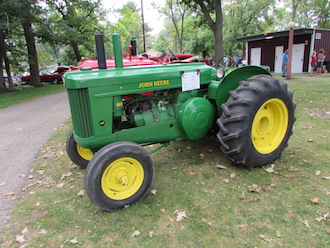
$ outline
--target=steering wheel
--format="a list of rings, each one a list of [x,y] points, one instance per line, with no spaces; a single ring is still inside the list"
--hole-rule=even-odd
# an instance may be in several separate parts
[[[173,55],[169,58],[171,59],[172,56],[175,58],[175,60],[179,60],[177,56],[175,55],[171,49],[169,49],[171,55]]]
[[[226,56],[222,56],[215,65],[217,65],[219,67],[223,68],[225,71],[232,67],[233,67],[234,63],[234,59],[232,57],[225,55]]]

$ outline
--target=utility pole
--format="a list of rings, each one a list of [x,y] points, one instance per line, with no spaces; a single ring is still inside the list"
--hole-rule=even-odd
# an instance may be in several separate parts
[[[145,29],[144,17],[143,6],[143,0],[141,0],[141,4],[142,20],[142,24],[143,40],[144,48],[144,52],[146,52],[146,44]]]

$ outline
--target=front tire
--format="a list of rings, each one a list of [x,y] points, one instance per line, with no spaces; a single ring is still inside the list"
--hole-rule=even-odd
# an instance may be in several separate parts
[[[74,138],[73,131],[73,129],[69,134],[67,138],[66,145],[66,150],[68,155],[72,162],[73,162],[77,165],[82,169],[86,169],[87,166],[90,160],[93,158],[94,154],[90,149],[81,147],[81,146],[77,144]]]
[[[273,162],[280,157],[282,152],[287,145],[289,138],[292,134],[292,127],[295,120],[294,113],[295,105],[292,99],[293,95],[291,91],[287,89],[287,85],[283,82],[268,75],[258,75],[250,78],[246,81],[242,81],[239,86],[234,91],[230,92],[230,96],[226,103],[222,104],[223,113],[217,121],[220,129],[217,136],[221,144],[221,149],[225,154],[234,164],[250,168],[260,167]]]
[[[117,142],[106,146],[97,152],[87,167],[85,178],[85,185],[86,191],[91,200],[100,208],[106,211],[117,211],[128,205],[135,203],[143,199],[149,191],[153,181],[154,170],[152,161],[148,153],[140,145],[130,142]]]

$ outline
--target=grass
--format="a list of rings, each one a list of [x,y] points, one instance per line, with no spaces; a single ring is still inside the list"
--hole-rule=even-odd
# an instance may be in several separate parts
[[[0,108],[4,108],[12,105],[30,100],[34,98],[59,92],[64,90],[63,84],[56,84],[42,83],[43,87],[40,87],[36,88],[32,86],[28,85],[24,85],[18,86],[15,87],[15,91],[11,92],[5,93],[0,94]]]
[[[150,194],[142,201],[119,212],[110,213],[99,210],[84,193],[83,177],[85,172],[72,164],[65,153],[65,139],[72,127],[70,122],[61,125],[56,133],[43,147],[36,161],[30,177],[21,195],[10,197],[17,202],[11,220],[5,226],[0,243],[12,247],[156,247],[236,247],[306,247],[321,248],[329,246],[330,220],[324,217],[329,212],[330,200],[329,178],[330,174],[330,131],[329,127],[330,107],[330,77],[296,76],[288,82],[290,89],[294,91],[294,98],[297,105],[296,114],[297,120],[294,127],[294,134],[289,142],[289,146],[275,163],[274,172],[269,174],[266,170],[269,166],[252,171],[232,166],[219,150],[217,141],[210,136],[198,141],[188,141],[172,142],[170,146],[152,154],[156,172],[153,187],[158,193]],[[177,223],[174,211],[185,211],[187,217]],[[136,237],[131,236],[137,230],[141,233]],[[225,169],[215,168],[221,164]]]

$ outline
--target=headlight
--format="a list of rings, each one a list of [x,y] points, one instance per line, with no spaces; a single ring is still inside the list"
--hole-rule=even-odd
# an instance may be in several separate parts
[[[219,67],[218,69],[217,67],[216,74],[218,78],[223,78],[225,74],[225,72],[223,68],[222,67]]]

